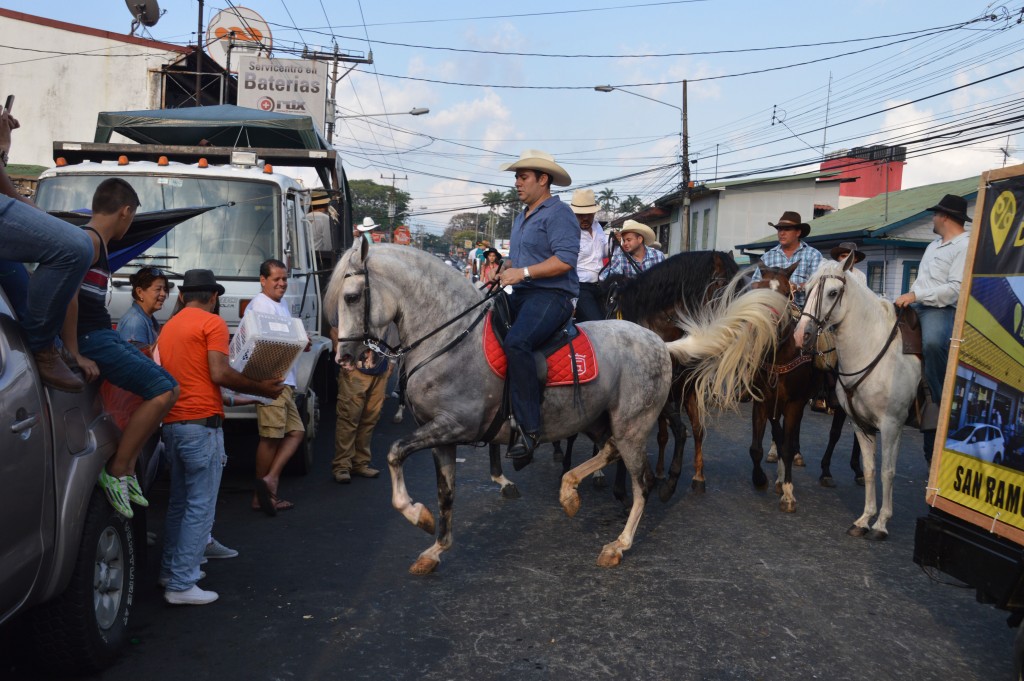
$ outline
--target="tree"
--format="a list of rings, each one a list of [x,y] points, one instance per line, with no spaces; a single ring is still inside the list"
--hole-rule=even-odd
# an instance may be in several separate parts
[[[407,192],[387,185],[380,185],[371,180],[350,180],[349,184],[353,197],[353,219],[356,224],[361,224],[364,217],[371,217],[376,223],[385,227],[397,226],[406,222],[409,205],[411,198]],[[393,199],[395,206],[394,218],[389,218],[389,203]]]
[[[444,233],[447,238],[451,238],[452,234],[459,232],[469,232],[486,231],[487,224],[487,216],[482,214],[473,212],[463,212],[455,214],[451,217]]]
[[[637,195],[630,195],[619,203],[619,213],[623,215],[631,215],[638,212],[644,208],[644,202]]]
[[[513,220],[521,207],[517,191],[513,188],[503,192],[496,190],[486,192],[482,198],[482,203],[489,208],[490,214],[487,233],[491,233],[497,238],[506,238],[510,237]]]
[[[618,198],[614,190],[606,187],[598,193],[598,202],[604,210],[611,215],[616,215],[618,207]]]

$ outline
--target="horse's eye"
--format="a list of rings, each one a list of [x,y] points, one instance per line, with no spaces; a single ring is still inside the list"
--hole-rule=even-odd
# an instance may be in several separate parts
[[[359,301],[361,296],[360,293],[348,293],[344,295],[344,301],[348,304],[354,304]]]

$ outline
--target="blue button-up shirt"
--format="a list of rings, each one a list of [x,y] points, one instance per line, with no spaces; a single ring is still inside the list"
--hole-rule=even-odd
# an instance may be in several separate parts
[[[516,285],[514,289],[553,289],[565,291],[571,298],[579,295],[579,282],[576,267],[580,249],[580,230],[577,219],[571,209],[555,195],[542,202],[527,218],[525,211],[516,216],[511,233],[510,259],[514,267],[528,267],[539,264],[553,256],[573,267],[568,272],[554,277],[525,281]]]
[[[629,259],[638,265],[641,271],[646,271],[652,266],[665,260],[665,255],[660,251],[645,245],[645,254],[643,259],[639,261],[626,254],[624,250],[618,247],[615,248],[608,267],[601,274],[602,281],[612,275],[623,275],[629,277],[633,277],[637,275],[635,268],[630,264]]]
[[[822,254],[816,249],[802,241],[792,257],[788,257],[779,245],[767,251],[761,258],[760,263],[766,267],[781,268],[786,268],[799,261],[798,266],[790,278],[791,284],[804,285],[819,266],[823,258]],[[806,299],[806,291],[800,290],[794,292],[794,303],[802,308]],[[755,273],[753,280],[760,279],[759,273]]]

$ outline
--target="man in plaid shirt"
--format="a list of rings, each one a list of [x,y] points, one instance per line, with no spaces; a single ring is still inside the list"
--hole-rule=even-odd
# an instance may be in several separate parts
[[[779,244],[769,250],[762,256],[760,263],[766,267],[785,268],[795,263],[799,263],[790,279],[794,292],[794,303],[802,308],[806,299],[805,284],[819,266],[823,258],[821,252],[801,241],[810,233],[810,226],[802,221],[798,212],[786,211],[777,223],[767,223],[777,230]],[[759,272],[755,272],[754,280],[760,279]]]
[[[634,277],[656,264],[665,260],[665,255],[661,252],[646,245],[656,242],[656,237],[652,229],[648,226],[633,220],[626,220],[620,232],[619,237],[621,248],[615,249],[608,266],[601,274],[602,280],[612,275],[623,275],[629,277]]]

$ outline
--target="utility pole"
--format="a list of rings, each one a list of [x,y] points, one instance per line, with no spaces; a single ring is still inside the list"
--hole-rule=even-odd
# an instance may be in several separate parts
[[[198,0],[198,21],[196,51],[196,68],[195,91],[196,107],[201,106],[201,80],[203,44],[203,22],[204,0]]]
[[[387,235],[389,243],[391,241],[394,228],[394,220],[396,212],[395,196],[395,182],[398,180],[408,180],[408,175],[400,177],[393,174],[390,178],[381,174],[381,179],[390,179],[392,182],[391,191],[389,196],[388,209],[389,225]]]
[[[336,87],[338,82],[349,74],[357,64],[373,64],[372,50],[366,58],[346,53],[342,55],[336,42],[331,53],[303,50],[302,59],[318,61],[332,61],[332,72],[329,77],[331,84],[329,98],[327,102],[326,133],[328,143],[333,145],[333,137],[335,126]],[[338,76],[338,66],[340,62],[353,64],[342,74]]]
[[[681,188],[682,206],[683,251],[687,252],[691,250],[690,217],[689,159],[688,150],[687,103],[687,81],[683,80],[682,86],[681,135],[682,157],[681,178],[682,184]]]

